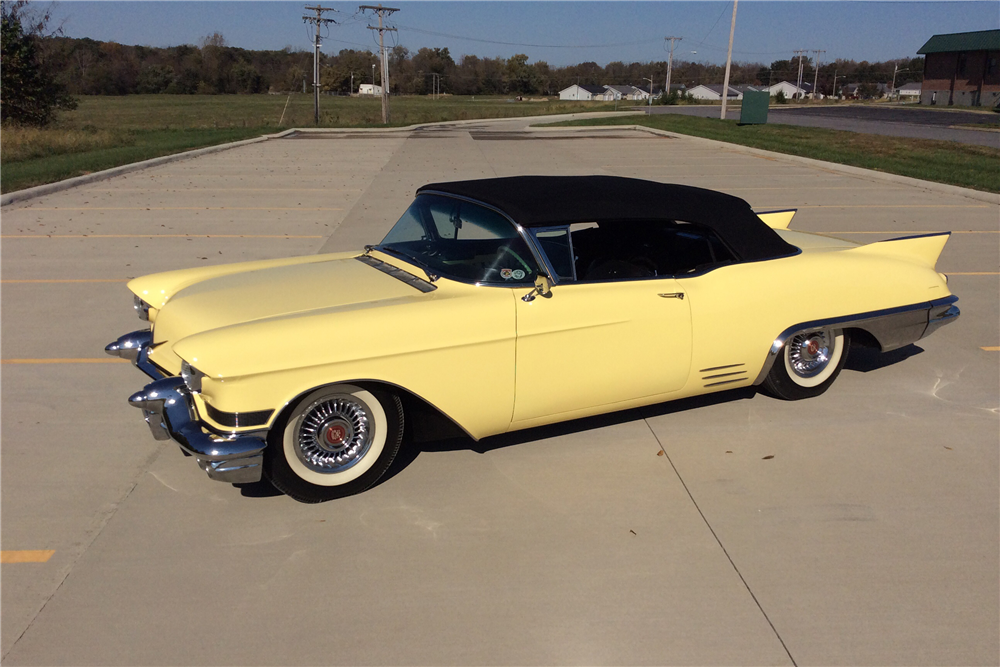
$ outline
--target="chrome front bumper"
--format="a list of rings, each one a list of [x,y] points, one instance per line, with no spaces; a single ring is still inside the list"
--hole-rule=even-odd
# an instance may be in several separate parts
[[[196,458],[200,466],[212,479],[232,483],[246,483],[260,481],[262,472],[263,451],[266,446],[265,431],[221,435],[206,428],[198,421],[191,394],[181,377],[167,377],[148,360],[148,348],[152,340],[151,331],[138,331],[123,336],[104,348],[108,354],[128,359],[154,380],[128,399],[131,405],[141,410],[154,438],[158,440],[174,440],[185,453]]]

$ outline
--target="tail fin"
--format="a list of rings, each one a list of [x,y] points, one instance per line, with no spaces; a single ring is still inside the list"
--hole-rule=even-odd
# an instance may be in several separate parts
[[[853,248],[849,252],[888,256],[924,264],[933,269],[950,236],[951,232],[944,232],[918,236],[904,237],[877,242]]]
[[[788,229],[789,225],[798,209],[789,209],[787,210],[782,210],[759,212],[755,214],[766,224],[773,229]]]

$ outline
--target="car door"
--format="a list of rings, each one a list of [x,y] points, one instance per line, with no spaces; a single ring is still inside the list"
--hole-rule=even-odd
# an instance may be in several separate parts
[[[689,303],[677,281],[671,277],[599,282],[567,282],[553,286],[548,296],[527,301],[516,299],[517,327],[514,413],[512,426],[533,420],[556,421],[561,414],[607,406],[610,411],[616,403],[676,391],[683,387],[689,376],[691,356],[691,320]]]

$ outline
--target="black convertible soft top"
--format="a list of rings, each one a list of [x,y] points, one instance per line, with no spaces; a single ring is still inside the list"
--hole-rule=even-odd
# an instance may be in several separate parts
[[[612,176],[592,175],[588,176],[522,176],[437,183],[422,186],[416,192],[434,191],[461,196],[493,206],[524,227],[541,227],[586,222],[621,222],[657,220],[674,220],[700,224],[710,228],[745,262],[787,256],[798,252],[795,247],[787,243],[758,217],[744,200],[727,194],[695,187]]]

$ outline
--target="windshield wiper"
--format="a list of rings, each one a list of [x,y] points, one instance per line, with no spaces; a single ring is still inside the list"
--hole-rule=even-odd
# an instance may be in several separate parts
[[[440,276],[433,272],[432,268],[414,257],[390,246],[376,245],[372,246],[366,246],[366,250],[377,250],[381,252],[395,256],[407,262],[415,265],[421,269],[426,273],[428,280],[432,283],[436,282]]]

